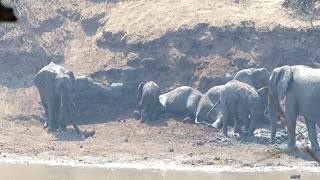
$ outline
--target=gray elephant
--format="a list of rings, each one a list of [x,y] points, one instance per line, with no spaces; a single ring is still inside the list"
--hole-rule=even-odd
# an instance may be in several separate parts
[[[182,86],[163,94],[159,96],[159,100],[161,104],[162,108],[163,111],[169,113],[184,115],[185,116],[184,121],[188,122],[194,120],[198,104],[200,100],[203,95],[201,92],[188,86]]]
[[[153,81],[149,81],[149,82],[141,82],[138,88],[138,97],[140,98],[139,107],[139,111],[141,112],[134,112],[135,114],[139,114],[141,122],[144,122],[148,120],[155,120],[156,118],[156,116],[159,112],[160,104],[159,100],[160,92],[160,88],[158,84]]]
[[[84,103],[89,105],[96,103],[104,103],[112,105],[116,105],[129,106],[136,102],[136,91],[138,87],[139,83],[132,82],[120,83],[113,83],[109,86],[106,86],[101,83],[95,82],[91,78],[84,76],[80,76],[75,79],[74,91],[73,96],[74,100],[78,103]]]
[[[235,133],[242,135],[246,134],[242,130],[243,126],[247,131],[247,135],[252,136],[258,124],[262,123],[265,118],[264,113],[268,103],[267,98],[268,87],[264,87],[257,90],[252,86],[237,80],[233,80],[224,85],[222,90],[221,90],[219,99],[209,112],[213,111],[218,104],[221,103],[221,109],[223,116],[223,132],[224,136],[228,137],[227,131],[227,127],[230,121],[233,117],[235,120],[235,127],[234,129]]]
[[[285,119],[287,120],[287,128],[289,132],[289,137],[287,149],[292,150],[296,148],[296,124],[297,116],[300,115],[304,117],[308,131],[309,139],[311,143],[311,148],[314,150],[320,150],[318,141],[317,140],[317,134],[316,125],[320,126],[320,109],[319,111],[320,103],[320,69],[316,69],[301,65],[297,65],[295,66],[284,66],[276,68],[272,71],[269,82],[270,92],[268,107],[271,120],[271,142],[274,143],[277,129],[277,121],[279,117],[285,115]],[[285,95],[285,114],[280,105],[280,101]]]
[[[195,122],[196,124],[200,123],[212,126],[216,128],[217,125],[213,122],[222,121],[221,117],[222,119],[220,104],[212,111],[209,113],[208,113],[210,110],[219,99],[221,90],[223,89],[224,85],[220,85],[211,88],[202,96],[198,104],[196,113]],[[218,120],[215,119],[220,119]]]
[[[75,80],[72,72],[68,70],[61,66],[51,62],[46,66],[41,69],[36,75],[34,79],[35,86],[36,86],[39,92],[41,101],[45,111],[46,119],[44,127],[51,131],[62,130],[66,130],[66,124],[67,120],[72,124],[78,134],[84,133],[82,134],[85,136],[90,136],[94,134],[94,130],[88,134],[82,132],[78,127],[72,116],[74,105],[72,98],[73,88]]]
[[[270,75],[269,71],[265,68],[248,68],[250,69],[245,69],[238,71],[233,79],[236,80],[246,83],[254,87],[256,90],[263,87],[268,85],[269,83],[269,79]],[[217,119],[212,126],[216,128],[221,128],[223,123],[223,119],[221,116],[217,118]],[[233,125],[233,121],[230,121],[231,124],[229,125]]]
[[[252,86],[256,89],[258,89],[268,85],[270,75],[269,71],[265,68],[248,68],[250,69],[245,69],[238,71],[233,79],[236,80],[246,83]]]

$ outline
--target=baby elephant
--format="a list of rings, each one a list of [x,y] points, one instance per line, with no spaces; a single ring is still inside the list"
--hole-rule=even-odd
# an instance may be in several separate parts
[[[203,95],[198,104],[196,114],[195,123],[200,123],[210,125],[215,125],[213,124],[216,120],[217,119],[222,118],[221,113],[220,114],[221,109],[220,104],[212,111],[208,114],[208,113],[210,110],[219,99],[221,90],[223,89],[224,85],[221,85],[210,88],[204,95]]]
[[[198,103],[203,95],[202,93],[197,90],[192,88],[193,87],[186,86],[182,86],[159,96],[159,100],[162,106],[162,108],[166,113],[180,114],[185,116],[184,121],[190,122],[193,121],[194,123],[194,119],[196,112]]]
[[[149,82],[141,82],[138,88],[138,96],[141,97],[139,105],[140,117],[141,122],[144,122],[148,120],[152,120],[156,119],[156,114],[160,107],[159,99],[160,91],[159,85],[153,81],[149,81]],[[138,114],[136,111],[135,114]]]
[[[258,123],[262,123],[264,119],[264,111],[267,106],[267,94],[268,88],[266,87],[261,88],[256,91],[254,87],[245,83],[235,80],[233,80],[224,85],[221,91],[219,100],[209,112],[215,109],[218,104],[221,103],[221,108],[223,116],[223,132],[224,136],[228,137],[227,132],[227,127],[230,120],[235,119],[235,126],[234,131],[242,136],[244,134],[242,130],[243,125],[247,131],[247,135],[252,136],[256,128]]]

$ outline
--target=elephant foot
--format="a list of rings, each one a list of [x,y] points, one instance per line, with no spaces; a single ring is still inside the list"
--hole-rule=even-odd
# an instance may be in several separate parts
[[[47,131],[48,130],[50,132],[57,132],[57,129],[56,128],[48,127]]]
[[[139,120],[141,117],[141,115],[139,111],[137,110],[136,109],[133,113],[133,117],[137,120]]]
[[[46,121],[43,126],[43,130],[44,129],[48,128],[48,123]]]
[[[289,153],[294,152],[298,150],[298,147],[295,145],[289,145],[284,149],[283,150],[284,152]]]

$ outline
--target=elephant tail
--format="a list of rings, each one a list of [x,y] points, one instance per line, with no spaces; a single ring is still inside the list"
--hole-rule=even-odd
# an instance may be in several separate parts
[[[207,114],[207,117],[209,117],[210,113],[213,111],[220,102],[220,97],[217,101],[209,111]]]
[[[138,85],[137,92],[137,96],[136,97],[139,102],[141,99],[143,87],[146,83],[144,80],[143,82],[142,82]]]

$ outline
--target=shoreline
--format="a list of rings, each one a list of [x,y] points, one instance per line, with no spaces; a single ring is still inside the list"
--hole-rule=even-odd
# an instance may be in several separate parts
[[[93,157],[76,157],[86,160],[74,160],[66,158],[67,159],[46,159],[40,156],[35,157],[29,156],[24,156],[13,154],[1,153],[6,156],[0,158],[0,163],[3,164],[35,165],[46,166],[55,166],[77,168],[92,168],[119,169],[142,170],[170,171],[177,171],[200,172],[210,173],[235,172],[241,173],[262,172],[269,172],[274,171],[279,172],[292,171],[296,171],[314,173],[320,173],[320,167],[311,167],[303,166],[305,167],[295,166],[268,166],[246,167],[232,166],[210,165],[197,166],[189,165],[184,165],[178,164],[174,161],[171,160],[169,161],[155,159],[145,160],[143,162],[138,160],[131,162],[108,162],[104,161],[99,158],[101,162],[98,162],[97,158]]]

